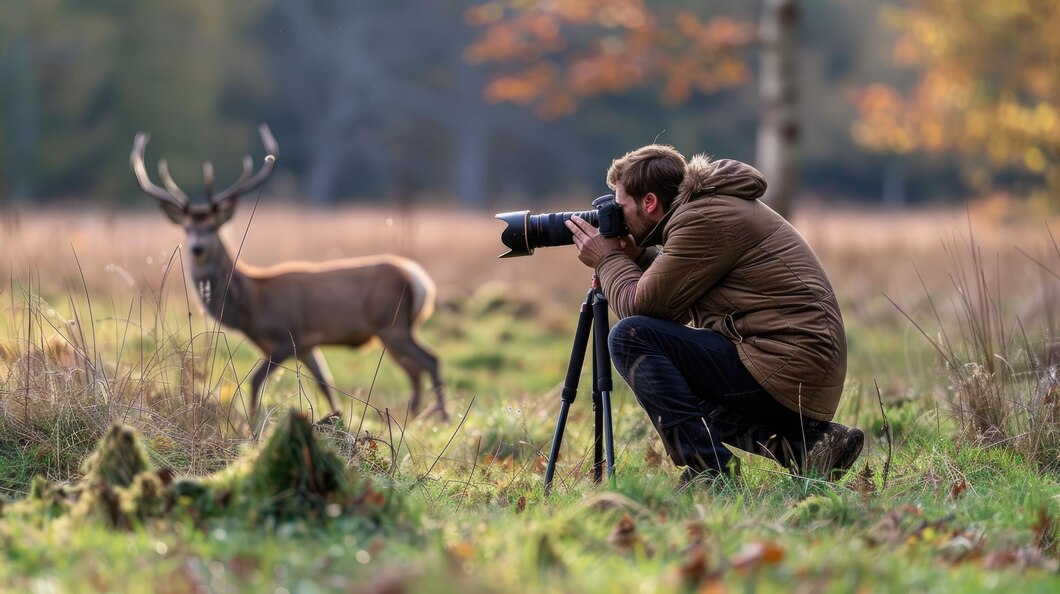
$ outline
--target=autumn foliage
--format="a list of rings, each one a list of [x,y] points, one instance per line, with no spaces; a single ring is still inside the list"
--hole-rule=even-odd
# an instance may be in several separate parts
[[[743,49],[755,40],[752,24],[724,17],[705,20],[700,14],[686,9],[662,9],[650,7],[644,0],[554,0],[536,3],[514,0],[496,0],[474,6],[465,12],[466,23],[482,29],[477,39],[465,50],[468,61],[479,64],[492,63],[498,67],[483,93],[490,102],[510,102],[530,106],[541,118],[552,119],[573,113],[584,98],[605,94],[615,94],[644,86],[656,88],[663,103],[677,104],[687,100],[695,92],[708,93],[747,82],[750,76]]]
[[[896,65],[917,69],[917,78],[908,93],[880,83],[858,90],[855,98],[860,117],[853,127],[854,138],[862,145],[876,150],[903,153],[922,151],[935,154],[956,153],[967,159],[969,180],[983,187],[994,172],[1011,171],[1039,179],[1052,188],[1060,188],[1060,86],[1057,67],[1060,62],[1060,15],[1053,0],[1009,0],[1005,2],[972,3],[960,0],[916,0],[907,7],[886,7],[880,15],[899,34],[890,54]]]

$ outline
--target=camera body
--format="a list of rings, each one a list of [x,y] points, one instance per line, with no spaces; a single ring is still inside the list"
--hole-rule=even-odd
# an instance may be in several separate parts
[[[596,210],[598,221],[595,225],[599,230],[602,236],[611,238],[618,237],[623,237],[629,234],[628,228],[625,222],[621,207],[616,203],[614,194],[608,194],[595,199],[592,203]]]
[[[501,235],[501,241],[510,250],[500,256],[501,258],[531,255],[537,247],[547,247],[573,244],[573,235],[564,223],[576,215],[599,229],[601,235],[605,237],[623,237],[629,233],[621,208],[615,201],[614,195],[608,194],[597,198],[592,202],[593,210],[530,215],[528,210],[500,213],[495,216],[507,225]]]

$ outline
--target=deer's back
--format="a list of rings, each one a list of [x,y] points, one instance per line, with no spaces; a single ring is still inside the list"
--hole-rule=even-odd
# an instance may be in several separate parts
[[[407,330],[428,315],[433,307],[434,285],[419,265],[405,258],[385,255],[323,262],[291,262],[264,269],[248,270],[244,273],[252,285],[254,296],[263,306],[255,309],[273,314],[256,322],[260,333],[275,340],[294,339],[297,346],[304,348],[320,344],[360,344],[375,336],[390,332]]]

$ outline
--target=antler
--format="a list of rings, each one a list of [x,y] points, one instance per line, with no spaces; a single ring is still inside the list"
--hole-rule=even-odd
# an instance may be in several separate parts
[[[186,203],[189,201],[187,196],[177,185],[171,176],[168,167],[168,163],[166,159],[160,159],[158,167],[160,176],[166,188],[170,194],[180,199]]]
[[[187,198],[173,182],[168,172],[168,167],[163,159],[159,166],[165,184],[170,187],[169,191],[159,187],[152,182],[144,164],[144,153],[146,145],[149,140],[149,135],[140,131],[135,137],[130,159],[131,165],[142,189],[150,195],[161,201],[165,202],[183,210],[187,208],[188,202]]]
[[[205,194],[207,201],[212,202],[213,196],[214,171],[212,163],[208,161],[203,163],[204,184],[205,190]]]
[[[243,172],[239,179],[231,186],[217,195],[213,200],[214,204],[233,199],[243,194],[254,189],[264,183],[271,174],[278,154],[278,146],[267,124],[262,123],[259,127],[259,131],[266,153],[262,168],[255,174],[251,176],[254,161],[248,156],[244,157],[243,164]]]

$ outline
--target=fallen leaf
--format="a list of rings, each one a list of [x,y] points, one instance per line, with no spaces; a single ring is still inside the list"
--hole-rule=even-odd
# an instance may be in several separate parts
[[[874,479],[874,471],[866,461],[862,470],[856,476],[852,482],[851,488],[860,495],[864,497],[876,491],[876,487]]]
[[[635,524],[629,515],[625,514],[611,532],[607,539],[608,543],[618,552],[623,553],[629,553],[640,541],[640,537],[637,533]]]
[[[540,453],[536,458],[534,464],[534,471],[538,473],[542,473],[546,470],[548,461],[546,456]]]
[[[939,552],[943,560],[952,564],[970,561],[971,560],[981,558],[983,555],[982,545],[983,539],[972,534],[963,532],[959,532],[954,534],[951,538],[939,547]]]
[[[461,540],[449,545],[448,550],[453,557],[462,561],[467,561],[474,555],[474,547],[467,540]]]
[[[649,440],[645,445],[645,461],[648,468],[658,468],[662,462],[662,455],[655,449],[654,444]]]
[[[718,578],[712,578],[706,582],[697,590],[697,594],[726,594],[728,590],[723,582]]]
[[[1057,526],[1056,520],[1052,517],[1046,504],[1043,504],[1039,511],[1039,516],[1037,522],[1031,526],[1034,534],[1034,544],[1037,549],[1046,554],[1056,557],[1060,554],[1060,549],[1058,549]]]
[[[951,501],[955,501],[965,493],[968,489],[968,483],[962,477],[953,482],[950,492],[950,497]]]
[[[715,589],[719,586],[725,588],[717,580],[721,574],[716,560],[712,563],[715,556],[712,552],[712,548],[708,545],[706,527],[700,522],[691,522],[686,525],[686,533],[689,541],[683,553],[682,559],[675,571],[675,582],[680,584],[687,589],[698,588],[698,592],[717,591],[725,591]]]
[[[990,570],[995,570],[1012,568],[1021,570],[1028,569],[1041,569],[1047,571],[1055,572],[1058,568],[1058,560],[1045,557],[1040,551],[1030,547],[1023,547],[1015,549],[1004,549],[991,552],[983,559],[983,568]]]
[[[524,511],[526,506],[526,499],[525,495],[519,497],[516,506],[516,510],[518,514]]]
[[[784,558],[784,550],[780,545],[772,541],[756,540],[747,543],[731,560],[732,567],[742,572],[754,570],[762,566],[779,564]]]
[[[898,510],[889,510],[877,523],[868,530],[865,536],[867,542],[873,546],[879,546],[885,544],[892,544],[900,541],[903,537],[901,527],[902,520],[904,516],[902,512]]]
[[[685,553],[680,563],[677,568],[677,576],[680,582],[687,587],[694,587],[699,584],[706,578],[709,573],[709,566],[706,548],[701,544],[697,544],[690,547]]]

